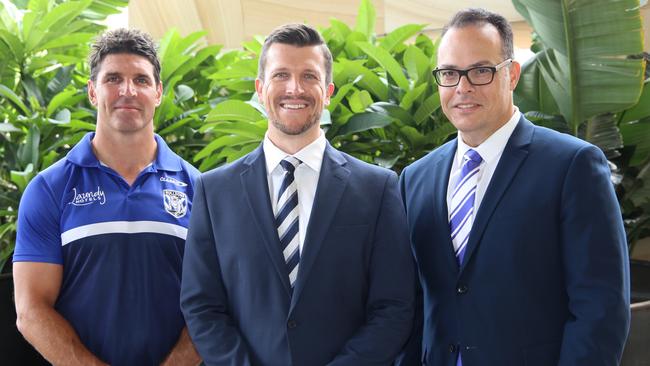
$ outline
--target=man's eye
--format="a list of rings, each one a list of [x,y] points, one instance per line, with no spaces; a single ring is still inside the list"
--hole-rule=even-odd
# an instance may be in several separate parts
[[[147,78],[141,77],[136,79],[136,83],[140,84],[145,85],[149,83],[149,80]]]
[[[106,81],[110,83],[114,83],[119,81],[119,78],[116,76],[110,76],[106,78]]]
[[[442,77],[447,78],[452,78],[456,77],[457,73],[455,70],[444,70],[440,73]]]
[[[311,80],[316,80],[317,78],[317,76],[313,74],[307,74],[306,73],[305,78]]]
[[[484,68],[479,68],[475,69],[476,74],[487,74],[491,73],[491,69],[486,67]]]
[[[284,72],[278,72],[273,75],[274,78],[279,79],[284,79],[288,78],[288,74]]]

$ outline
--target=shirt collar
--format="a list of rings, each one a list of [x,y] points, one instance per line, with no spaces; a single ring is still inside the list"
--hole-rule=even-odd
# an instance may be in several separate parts
[[[521,114],[515,105],[515,111],[512,116],[507,122],[490,136],[482,143],[478,146],[473,148],[464,143],[463,138],[458,137],[457,151],[456,158],[459,166],[462,166],[462,159],[465,153],[471,148],[478,152],[485,163],[490,163],[500,155],[517,125],[521,117]]]
[[[155,160],[153,164],[156,170],[173,171],[182,171],[181,161],[178,155],[177,155],[168,147],[163,138],[156,134],[153,135],[156,140],[157,146],[157,151]]]
[[[320,130],[319,137],[296,153],[292,155],[285,152],[276,146],[268,137],[268,133],[264,135],[263,148],[266,161],[267,174],[271,174],[277,167],[282,159],[288,156],[293,156],[298,159],[304,164],[319,174],[327,141],[322,130]]]
[[[99,167],[100,163],[96,157],[92,149],[91,142],[95,135],[95,132],[89,132],[70,150],[66,156],[67,161],[79,166],[84,167]]]
[[[70,151],[65,158],[72,163],[82,167],[99,167],[101,164],[95,155],[92,147],[91,142],[95,135],[94,131],[85,135]],[[157,170],[172,171],[181,171],[182,169],[179,157],[171,151],[171,150],[160,136],[156,134],[154,135],[157,145],[157,149],[155,161],[154,160],[153,165]]]

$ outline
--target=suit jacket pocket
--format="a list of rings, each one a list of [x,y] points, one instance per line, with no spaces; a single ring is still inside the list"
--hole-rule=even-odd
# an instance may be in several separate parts
[[[559,358],[561,342],[554,342],[550,343],[541,344],[529,347],[523,349],[525,363],[525,366],[540,366],[557,365]]]

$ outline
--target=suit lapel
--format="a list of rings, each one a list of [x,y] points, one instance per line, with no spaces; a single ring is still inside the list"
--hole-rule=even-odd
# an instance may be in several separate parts
[[[299,266],[298,276],[295,285],[290,308],[292,310],[300,296],[324,240],[333,220],[349,178],[350,172],[345,166],[346,161],[342,154],[327,143],[319,176],[318,184],[307,229]]]
[[[531,123],[522,116],[517,126],[513,132],[503,152],[474,220],[466,250],[464,261],[461,270],[466,266],[479,243],[487,224],[499,202],[508,188],[511,182],[528,154],[528,148],[533,135],[534,127]]]
[[[256,225],[260,229],[261,239],[264,243],[269,256],[284,287],[288,297],[291,293],[289,280],[286,265],[280,249],[280,243],[275,225],[268,187],[268,183],[265,159],[261,144],[257,149],[252,152],[245,158],[244,163],[249,166],[241,174],[241,180],[244,193],[246,197]]]
[[[448,247],[445,251],[446,261],[452,271],[457,272],[458,267],[451,237],[451,232],[448,219],[447,192],[448,184],[454,157],[455,157],[457,146],[457,140],[453,140],[440,148],[441,150],[438,156],[438,160],[433,164],[432,171],[429,177],[434,185],[432,200],[431,204],[434,208],[434,213],[432,219],[435,223],[433,236],[444,239],[439,244]],[[438,245],[437,240],[433,244]]]

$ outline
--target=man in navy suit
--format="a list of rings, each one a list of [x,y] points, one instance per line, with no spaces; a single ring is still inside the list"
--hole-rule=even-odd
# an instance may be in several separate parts
[[[400,179],[400,186],[407,211],[412,248],[417,262],[422,293],[420,337],[414,336],[402,363],[448,366],[571,365],[616,365],[621,355],[629,324],[629,276],[625,234],[606,159],[599,149],[579,139],[531,124],[513,104],[513,91],[520,75],[520,65],[514,60],[512,30],[502,16],[479,9],[468,9],[458,13],[444,30],[438,51],[438,68],[433,72],[438,84],[443,111],[458,130],[458,137],[437,149],[404,170]]]
[[[265,41],[260,58],[256,90],[268,113],[268,130],[261,146],[238,161],[204,174],[198,179],[184,260],[181,305],[192,338],[206,365],[356,365],[390,365],[408,338],[412,327],[415,279],[404,208],[399,194],[397,174],[363,162],[332,148],[319,127],[320,117],[333,92],[331,54],[318,32],[306,25],[286,25],[275,30]]]

